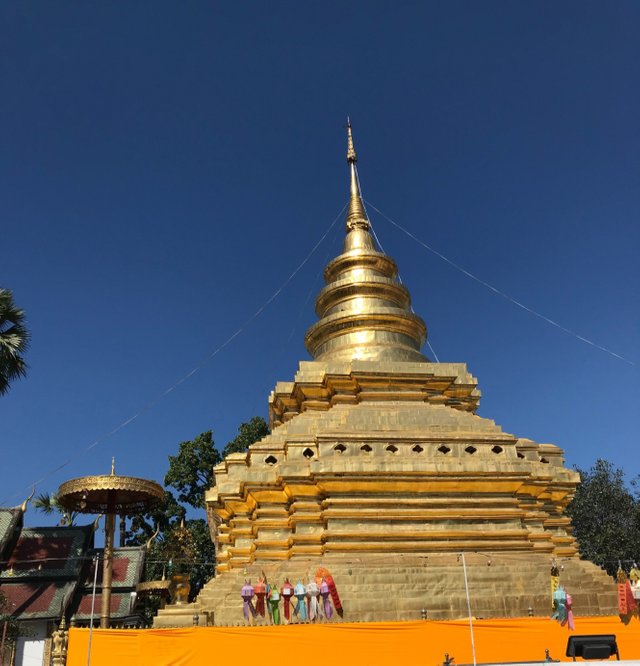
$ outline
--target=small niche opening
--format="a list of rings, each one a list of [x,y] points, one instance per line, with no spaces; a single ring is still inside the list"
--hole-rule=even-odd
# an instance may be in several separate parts
[[[503,448],[501,446],[495,445],[497,446],[492,447],[491,451],[495,454],[499,454],[503,452]]]
[[[524,459],[525,457],[525,455],[520,452],[517,452],[517,457],[520,459]]]
[[[386,451],[391,452],[389,453],[395,454],[398,450],[398,448],[392,444],[391,444],[386,447]]]
[[[412,449],[413,452],[418,454],[423,452],[425,450],[418,444],[416,444]]]
[[[441,453],[446,455],[447,454],[451,451],[451,449],[445,445],[441,445],[437,450]]]
[[[334,447],[334,451],[341,454],[345,452],[347,448],[344,444],[340,443]]]
[[[465,448],[465,452],[466,452],[471,455],[475,454],[477,452],[477,448],[473,446],[469,446]]]
[[[313,458],[315,454],[313,450],[309,448],[305,448],[303,452],[303,456],[307,459],[309,459]]]
[[[361,451],[368,453],[372,451],[372,447],[370,445],[366,444],[365,443],[362,447],[361,445]]]
[[[543,457],[541,459],[540,457],[540,462],[546,464],[550,463],[549,462],[549,460]]]
[[[265,458],[264,462],[269,465],[275,465],[278,461],[276,457],[272,455],[269,455],[269,456]]]

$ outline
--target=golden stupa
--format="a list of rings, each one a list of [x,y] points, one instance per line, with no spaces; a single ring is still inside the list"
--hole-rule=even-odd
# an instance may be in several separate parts
[[[343,252],[328,264],[324,272],[326,284],[316,299],[317,323],[308,330],[304,341],[313,361],[302,361],[293,382],[278,382],[269,399],[271,434],[250,447],[248,452],[229,455],[215,470],[215,484],[206,495],[208,519],[217,554],[217,576],[203,588],[193,608],[217,624],[234,624],[241,620],[240,588],[246,576],[255,580],[262,571],[272,582],[310,580],[320,564],[331,570],[343,602],[345,620],[391,620],[460,617],[468,613],[461,555],[467,567],[472,613],[486,617],[550,613],[550,567],[554,560],[561,570],[561,581],[573,594],[575,614],[615,613],[616,599],[613,581],[593,564],[579,560],[569,518],[563,513],[579,479],[577,473],[563,467],[563,451],[553,444],[540,444],[504,432],[493,421],[476,415],[481,393],[464,363],[432,363],[420,351],[427,337],[426,323],[411,310],[409,292],[399,280],[395,261],[376,248],[360,190],[352,132],[349,124],[347,158],[350,170],[350,195]],[[182,623],[180,616],[166,609],[156,619],[156,627]]]

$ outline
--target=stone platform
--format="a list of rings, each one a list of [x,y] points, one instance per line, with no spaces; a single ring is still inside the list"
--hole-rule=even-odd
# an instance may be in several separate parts
[[[343,621],[407,621],[420,619],[422,608],[426,609],[429,619],[439,620],[466,617],[467,611],[463,567],[460,558],[453,554],[435,554],[426,556],[367,557],[294,559],[286,562],[259,563],[220,574],[202,589],[195,604],[181,607],[170,606],[160,611],[154,623],[154,627],[189,626],[193,624],[193,614],[198,613],[200,624],[233,625],[244,623],[240,590],[246,577],[255,583],[263,570],[270,582],[276,582],[280,587],[287,575],[294,586],[298,579],[307,582],[314,577],[318,565],[329,569],[336,583],[344,609]],[[550,558],[535,555],[492,553],[466,553],[466,561],[472,614],[479,618],[522,617],[530,613],[530,607],[534,616],[547,616],[551,614],[550,591]],[[592,563],[574,558],[558,562],[561,567],[561,583],[572,595],[575,616],[616,615],[617,611],[617,595],[614,580]]]

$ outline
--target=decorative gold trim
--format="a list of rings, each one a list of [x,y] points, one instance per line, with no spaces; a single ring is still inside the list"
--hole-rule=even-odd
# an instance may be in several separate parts
[[[147,581],[139,583],[136,587],[136,592],[139,594],[145,594],[164,593],[169,594],[171,584],[171,580],[155,580],[153,581]]]

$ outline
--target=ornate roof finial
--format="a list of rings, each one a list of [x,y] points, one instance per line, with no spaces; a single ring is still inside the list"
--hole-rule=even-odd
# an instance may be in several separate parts
[[[115,474],[115,457],[116,456],[112,457],[111,471],[111,475],[114,476]]]
[[[145,545],[146,551],[150,551],[151,548],[154,541],[158,536],[160,530],[159,523],[156,524],[156,529],[152,536],[149,538]]]
[[[363,203],[361,194],[356,164],[357,160],[357,154],[355,150],[352,133],[352,126],[349,118],[347,118],[347,138],[348,142],[347,157],[347,161],[350,165],[351,177],[351,183],[350,190],[351,196],[346,220],[347,228],[350,231],[357,228],[369,230],[369,223]]]
[[[29,497],[25,499],[23,503],[21,504],[20,509],[23,514],[26,512],[28,504],[31,501],[35,494],[36,486],[34,485],[31,493]]]

